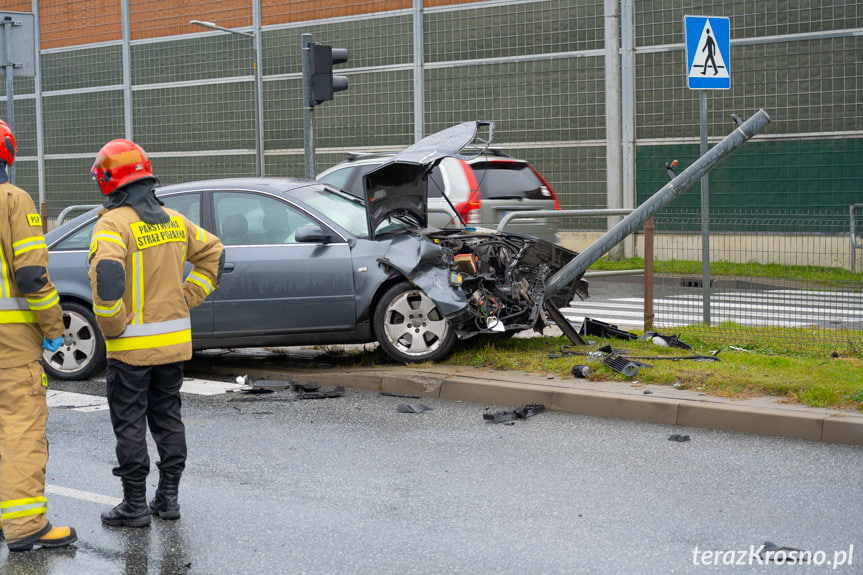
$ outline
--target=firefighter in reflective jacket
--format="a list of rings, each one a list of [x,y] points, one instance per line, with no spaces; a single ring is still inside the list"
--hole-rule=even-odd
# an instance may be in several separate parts
[[[47,502],[44,493],[48,452],[45,432],[48,413],[46,398],[47,381],[40,362],[43,347],[55,352],[61,344],[64,327],[58,294],[47,273],[48,253],[42,233],[41,219],[30,195],[8,182],[7,165],[13,165],[17,150],[14,137],[8,125],[0,119],[0,522],[10,551],[26,551],[36,546],[55,547],[68,545],[78,540],[72,527],[53,527],[46,518]]]
[[[117,465],[112,472],[122,480],[124,498],[120,504],[100,516],[105,525],[141,527],[149,524],[151,513],[163,519],[179,519],[178,488],[187,455],[185,429],[181,417],[180,389],[183,378],[183,362],[192,356],[190,309],[200,304],[218,285],[224,262],[223,247],[219,239],[174,210],[164,208],[153,192],[158,180],[153,176],[148,155],[139,145],[123,139],[110,141],[100,151],[91,171],[107,201],[92,234],[89,258],[94,313],[105,338],[107,353],[107,395],[116,442]],[[160,474],[158,488],[148,507],[146,499],[146,481],[150,465],[146,439],[148,424],[160,458],[157,464]],[[183,277],[185,261],[194,265],[185,282]]]

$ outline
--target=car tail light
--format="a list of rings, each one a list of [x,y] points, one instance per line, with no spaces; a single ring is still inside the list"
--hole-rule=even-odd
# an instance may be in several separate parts
[[[547,190],[551,197],[554,201],[555,207],[554,209],[559,210],[562,208],[557,197],[552,188],[539,172],[531,166],[529,167],[539,179],[543,187]]]
[[[465,223],[477,224],[481,222],[480,212],[481,206],[481,194],[478,182],[473,171],[466,162],[460,160],[460,164],[464,172],[468,185],[469,190],[467,200],[464,202],[457,203],[455,207],[457,212]]]

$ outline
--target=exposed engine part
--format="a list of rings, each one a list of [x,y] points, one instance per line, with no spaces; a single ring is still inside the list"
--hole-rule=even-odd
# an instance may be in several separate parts
[[[515,332],[531,329],[541,332],[548,323],[543,307],[545,299],[545,280],[578,254],[530,236],[502,233],[468,233],[438,230],[429,235],[440,245],[443,262],[450,268],[450,285],[459,285],[469,303],[464,313],[449,318],[462,339],[485,333]],[[551,299],[554,305],[565,308],[576,295],[582,298],[587,297],[587,283],[580,279]]]
[[[456,267],[460,272],[476,276],[477,270],[476,256],[472,254],[456,254],[453,259]]]

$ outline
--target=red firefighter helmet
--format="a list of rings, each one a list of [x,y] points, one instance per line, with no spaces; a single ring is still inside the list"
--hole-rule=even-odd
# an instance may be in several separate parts
[[[9,126],[2,120],[0,120],[0,160],[4,161],[7,165],[13,165],[17,151],[17,148],[15,138]]]
[[[103,194],[107,195],[119,188],[142,178],[153,177],[150,160],[145,150],[133,142],[123,139],[115,139],[102,147],[91,169],[91,173],[96,180]]]

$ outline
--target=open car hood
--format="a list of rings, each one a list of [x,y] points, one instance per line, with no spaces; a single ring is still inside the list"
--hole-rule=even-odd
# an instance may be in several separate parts
[[[375,240],[375,231],[387,218],[398,217],[408,219],[422,229],[428,226],[428,173],[445,157],[468,159],[477,154],[463,155],[462,150],[475,142],[483,143],[481,153],[489,146],[493,138],[494,122],[472,121],[456,125],[426,137],[395,155],[393,159],[364,176],[364,194],[366,200],[370,239]],[[478,139],[477,134],[481,127],[489,129],[487,137]]]

